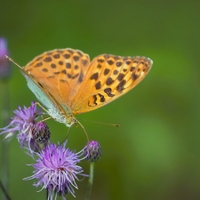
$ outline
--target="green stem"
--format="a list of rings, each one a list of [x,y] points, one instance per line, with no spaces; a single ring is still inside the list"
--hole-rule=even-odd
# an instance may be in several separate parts
[[[91,162],[90,165],[90,171],[88,183],[86,195],[85,200],[89,200],[91,195],[92,185],[93,185],[94,173],[94,162]]]
[[[1,173],[1,184],[5,185],[4,186],[4,188],[8,193],[9,183],[9,147],[9,143],[4,141],[3,143],[2,141],[1,156],[1,167],[0,165]],[[2,107],[1,118],[3,123],[1,124],[4,126],[6,126],[8,124],[9,118],[9,110],[10,112],[9,103],[9,86],[8,81],[1,81],[1,97]],[[0,199],[8,199],[4,196],[2,196]]]
[[[0,187],[3,192],[4,196],[6,200],[11,200],[10,196],[9,195],[5,189],[0,179]]]

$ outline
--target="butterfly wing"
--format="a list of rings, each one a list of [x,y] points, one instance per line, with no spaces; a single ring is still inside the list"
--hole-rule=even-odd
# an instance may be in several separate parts
[[[122,57],[104,54],[93,59],[85,76],[84,80],[74,98],[71,102],[70,107],[74,114],[78,114],[90,111],[98,108],[109,103],[114,100],[118,98],[129,91],[137,85],[147,74],[151,68],[153,63],[151,59],[143,57]]]
[[[65,49],[59,49],[46,52],[40,55],[35,58],[25,66],[24,71],[39,85],[44,89],[46,93],[52,96],[60,105],[64,105],[64,109],[70,105],[71,100],[77,92],[80,86],[81,85],[90,63],[89,56],[78,50],[74,50],[69,48]]]
[[[26,79],[27,80],[27,84],[29,88],[34,94],[39,101],[46,107],[47,111],[47,112],[50,116],[56,120],[61,123],[65,123],[67,126],[65,116],[63,109],[59,103],[57,101],[52,95],[45,91],[45,88],[44,88],[25,71],[23,70],[25,69],[20,67],[20,69],[22,73]]]
[[[151,68],[152,62],[149,58],[141,57],[122,57],[105,54],[95,57],[91,63],[88,55],[80,51],[67,48],[68,49],[60,49],[46,52],[38,56],[25,66],[24,71],[34,82],[45,93],[46,97],[51,97],[56,104],[69,113],[78,114],[90,111],[98,108],[116,99],[129,91],[133,88],[144,78]]]

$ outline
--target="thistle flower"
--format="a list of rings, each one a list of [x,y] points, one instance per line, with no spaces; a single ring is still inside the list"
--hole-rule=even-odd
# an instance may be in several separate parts
[[[24,108],[19,107],[17,108],[19,109],[14,111],[14,116],[11,120],[8,126],[5,127],[0,129],[0,135],[6,134],[5,138],[9,138],[15,134],[16,133],[18,133],[17,137],[18,141],[21,145],[21,147],[28,146],[29,146],[30,142],[30,141],[33,137],[32,134],[32,130],[35,124],[36,124],[36,120],[40,115],[41,117],[42,113],[41,111],[37,109],[36,105],[33,101],[31,105],[31,106],[27,108],[27,107],[24,106]]]
[[[82,159],[80,160],[81,152],[77,153],[72,152],[69,148],[65,148],[66,142],[62,145],[50,144],[44,147],[44,150],[35,153],[38,157],[35,164],[31,164],[34,168],[33,175],[24,179],[24,180],[28,180],[37,179],[37,183],[33,183],[35,187],[42,186],[41,190],[46,188],[48,191],[48,200],[56,199],[59,194],[65,200],[65,195],[69,193],[75,197],[75,193],[74,188],[79,189],[75,181],[80,179],[78,179],[77,175],[88,176],[81,173],[83,172],[82,167],[77,165]]]
[[[11,65],[8,59],[5,58],[5,55],[9,55],[9,52],[7,48],[7,42],[5,38],[0,38],[0,79],[5,79],[9,77],[11,73]]]
[[[44,122],[40,121],[35,124],[34,125],[32,129],[32,137],[30,143],[30,147],[29,151],[31,149],[33,151],[38,151],[44,148],[48,143],[50,139],[50,131],[48,127]]]
[[[86,160],[88,160],[90,162],[94,162],[98,160],[101,156],[102,153],[100,144],[96,141],[92,140],[91,141],[90,140],[84,148],[83,151],[83,155],[85,156]]]

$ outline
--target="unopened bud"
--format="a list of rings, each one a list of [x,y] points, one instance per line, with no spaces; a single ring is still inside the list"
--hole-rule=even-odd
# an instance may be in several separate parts
[[[7,48],[7,42],[5,38],[1,38],[0,36],[0,79],[4,79],[2,80],[9,78],[11,74],[11,65],[8,59],[6,59],[5,55],[9,55],[9,52]]]
[[[92,140],[91,141],[90,140],[84,148],[83,152],[86,157],[86,161],[87,160],[90,162],[94,162],[98,160],[101,156],[102,153],[100,144],[96,141]]]

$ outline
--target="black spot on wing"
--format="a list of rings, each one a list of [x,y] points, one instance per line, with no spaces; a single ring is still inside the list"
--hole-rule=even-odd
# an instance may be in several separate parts
[[[52,60],[53,59],[49,56],[45,58],[44,61],[47,62],[51,62]]]
[[[104,92],[110,97],[116,96],[110,92],[112,92],[111,88],[107,88],[103,90],[105,91]]]
[[[90,78],[92,80],[97,80],[98,78],[98,74],[99,76],[98,72],[94,73]]]
[[[95,87],[97,90],[101,88],[101,82],[99,80],[95,85]]]
[[[117,85],[116,90],[119,92],[123,91],[125,89],[124,86],[126,84],[126,80],[123,80]]]

